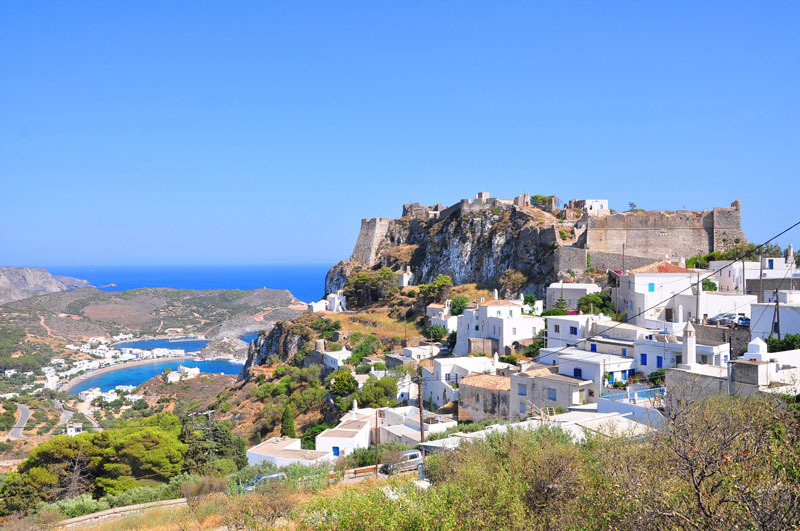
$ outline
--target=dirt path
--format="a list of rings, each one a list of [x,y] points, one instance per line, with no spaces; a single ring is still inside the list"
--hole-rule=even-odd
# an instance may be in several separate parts
[[[39,315],[39,320],[41,325],[46,331],[49,337],[52,337],[57,339],[66,340],[67,339],[60,336],[54,334],[50,328],[46,325],[45,318],[43,315]]]

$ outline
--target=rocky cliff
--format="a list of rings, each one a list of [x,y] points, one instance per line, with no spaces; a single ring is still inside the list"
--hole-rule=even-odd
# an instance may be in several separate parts
[[[553,252],[561,245],[558,230],[545,224],[530,213],[522,209],[496,207],[478,211],[456,211],[441,219],[427,220],[420,216],[408,216],[389,221],[384,235],[374,249],[374,267],[386,266],[395,269],[409,265],[414,276],[414,284],[429,282],[439,274],[448,274],[456,284],[474,282],[495,285],[506,269],[516,269],[529,278],[527,289],[538,292],[553,275]],[[328,293],[341,288],[349,275],[366,265],[352,259],[338,263],[327,274],[325,288]]]
[[[297,327],[290,321],[278,321],[269,332],[260,332],[258,336],[249,346],[246,361],[239,376],[240,381],[249,377],[251,367],[264,364],[269,358],[274,357],[284,362],[291,361],[309,340],[308,336],[303,327]]]
[[[0,304],[44,294],[60,292],[91,287],[90,283],[85,280],[69,277],[53,275],[43,268],[28,268],[0,267]]]

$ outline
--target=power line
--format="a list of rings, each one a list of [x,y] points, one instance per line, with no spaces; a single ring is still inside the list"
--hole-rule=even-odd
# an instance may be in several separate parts
[[[772,241],[800,225],[800,220],[749,251],[742,253],[729,263],[722,267],[712,272],[701,279],[698,272],[698,281],[669,296],[665,299],[649,307],[630,317],[626,317],[621,321],[610,327],[604,330],[604,334],[611,330],[636,318],[648,312],[653,309],[665,304],[678,295],[694,287],[699,290],[702,285],[702,281],[707,279],[726,269],[732,267],[737,261],[742,260],[744,263],[744,258],[756,252],[767,245]],[[596,333],[581,339],[578,343],[585,342],[601,335],[600,333]],[[549,352],[548,355],[555,355],[572,346],[559,347],[555,352]],[[589,359],[593,357],[598,357],[609,354],[600,353],[596,356],[590,356],[584,359]],[[542,356],[536,356],[534,362]]]

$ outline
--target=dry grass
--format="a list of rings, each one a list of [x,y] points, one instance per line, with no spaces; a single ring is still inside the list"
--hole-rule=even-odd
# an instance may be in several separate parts
[[[492,290],[490,287],[473,283],[471,284],[465,284],[454,286],[451,292],[451,297],[456,296],[464,296],[468,298],[472,301],[479,301],[482,297],[488,300],[492,298]]]
[[[410,263],[412,257],[414,253],[419,246],[415,245],[408,244],[406,245],[399,245],[387,251],[385,255],[390,257],[398,262],[407,264]]]
[[[414,337],[419,335],[416,329],[412,323],[397,320],[381,312],[364,312],[355,314],[348,314],[337,320],[341,321],[343,330],[349,333],[358,332],[365,334],[375,334],[381,337]],[[358,322],[358,319],[374,323],[378,326],[371,326]]]

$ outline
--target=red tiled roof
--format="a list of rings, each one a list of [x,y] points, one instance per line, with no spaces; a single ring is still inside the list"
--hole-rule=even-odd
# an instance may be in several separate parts
[[[629,271],[632,273],[692,273],[695,271],[675,265],[665,261],[659,261]]]

